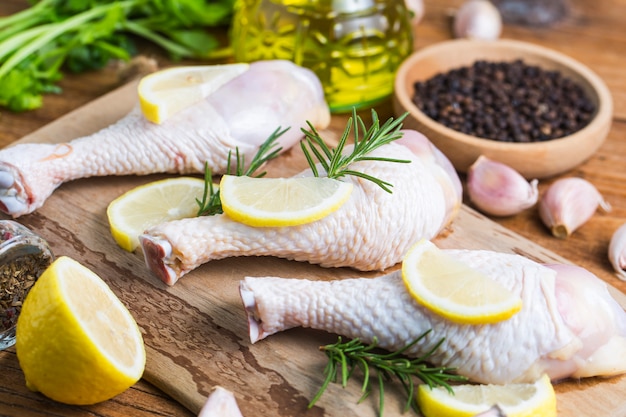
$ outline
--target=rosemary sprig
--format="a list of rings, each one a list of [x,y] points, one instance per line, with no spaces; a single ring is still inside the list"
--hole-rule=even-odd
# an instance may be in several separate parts
[[[361,172],[350,169],[351,164],[358,161],[372,160],[402,163],[407,163],[411,161],[396,159],[370,156],[371,152],[379,147],[389,143],[402,137],[402,133],[398,131],[402,128],[402,122],[409,113],[406,113],[395,120],[391,118],[381,126],[376,111],[372,109],[372,124],[368,130],[360,116],[358,116],[354,108],[341,138],[336,148],[330,149],[312,124],[308,122],[309,130],[302,129],[306,137],[301,142],[301,147],[315,176],[320,176],[313,155],[322,167],[329,178],[338,178],[348,175],[360,177],[373,182],[378,185],[386,191],[391,193],[392,184],[388,182]],[[354,139],[354,148],[350,154],[343,154],[344,149],[351,131],[353,131]],[[359,138],[362,133],[363,137]]]
[[[246,176],[263,177],[267,172],[254,173],[268,161],[275,158],[279,154],[282,149],[276,142],[279,137],[286,132],[289,128],[282,129],[279,127],[263,142],[254,156],[249,166],[245,169],[245,160],[244,155],[240,154],[238,146],[235,149],[235,165],[234,172],[231,172],[232,151],[229,151],[226,172],[231,175],[242,176]],[[213,186],[213,175],[208,163],[205,163],[204,178],[204,190],[202,200],[196,199],[199,209],[196,216],[202,216],[220,214],[223,212],[219,193],[219,189]]]
[[[319,400],[327,388],[330,382],[336,382],[339,372],[341,373],[341,385],[345,388],[348,380],[357,368],[363,373],[362,396],[359,400],[359,403],[368,396],[371,390],[371,370],[375,371],[377,379],[379,392],[379,416],[382,417],[384,406],[384,382],[396,378],[401,384],[408,397],[405,410],[412,408],[417,411],[417,406],[414,400],[416,386],[414,376],[431,387],[444,386],[448,391],[453,392],[452,388],[447,382],[467,381],[465,377],[454,374],[455,368],[429,366],[426,362],[431,355],[438,349],[443,342],[443,338],[421,357],[415,358],[407,358],[403,353],[427,336],[431,330],[427,330],[416,339],[398,351],[389,353],[381,353],[374,351],[378,346],[376,337],[372,344],[366,345],[357,338],[344,343],[339,336],[337,343],[321,346],[320,349],[328,356],[329,360],[324,370],[325,379],[321,387],[307,407],[311,408]]]

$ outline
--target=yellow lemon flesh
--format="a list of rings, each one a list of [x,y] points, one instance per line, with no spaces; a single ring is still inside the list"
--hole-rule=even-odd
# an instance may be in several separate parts
[[[497,403],[507,417],[557,417],[557,405],[556,394],[548,376],[545,375],[534,383],[515,383],[500,385],[463,385],[453,386],[454,394],[450,394],[444,387],[431,388],[424,384],[419,386],[417,397],[418,404],[424,417],[471,417],[487,410]]]
[[[176,113],[207,97],[229,81],[248,70],[250,64],[244,63],[203,66],[184,66],[165,69],[148,75],[142,78],[138,86],[138,92],[140,107],[146,119],[154,123],[160,124]]]
[[[168,221],[191,217],[195,217],[199,208],[196,199],[201,200],[204,192],[204,181],[198,178],[188,177],[179,177],[149,183],[135,188],[125,193],[110,203],[107,209],[107,216],[112,236],[119,246],[128,251],[133,252],[139,245],[138,237],[149,227]]]
[[[520,297],[486,275],[461,262],[438,248],[431,242],[424,240],[414,245],[406,254],[402,264],[402,275],[406,288],[415,300],[435,313],[452,321],[464,324],[488,324],[508,319],[521,309],[522,302]]]
[[[107,400],[123,392],[140,379],[144,371],[146,358],[142,336],[134,319],[123,304],[105,283],[96,274],[73,259],[63,256],[53,262],[40,277],[30,291],[24,303],[16,327],[16,346],[17,356],[29,388],[59,402],[70,404],[92,404]]]
[[[314,222],[337,210],[348,200],[353,188],[352,184],[333,179],[316,177],[278,178],[256,178],[244,176],[224,175],[220,183],[220,195],[223,211],[234,220],[254,227],[294,226]]]

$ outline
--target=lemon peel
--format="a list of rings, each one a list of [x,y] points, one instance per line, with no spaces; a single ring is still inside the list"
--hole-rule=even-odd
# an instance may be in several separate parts
[[[25,376],[27,387],[59,402],[70,404],[93,404],[107,400],[123,392],[140,379],[145,368],[146,354],[140,330],[131,314],[104,281],[88,268],[66,256],[60,256],[42,274],[31,289],[25,301],[17,323],[16,344],[17,358]]]
[[[416,301],[438,315],[455,322],[463,324],[487,324],[494,323],[508,319],[521,310],[522,304],[521,298],[500,284],[481,272],[463,263],[441,250],[430,241],[422,240],[409,249],[403,260],[402,267],[402,277],[408,291]]]
[[[220,195],[223,212],[234,220],[255,227],[269,227],[294,226],[314,222],[326,216],[339,209],[350,197],[353,187],[350,183],[324,177],[261,178],[242,176],[223,175],[220,184]]]
[[[190,177],[176,177],[152,182],[133,188],[112,201],[107,208],[107,217],[113,238],[120,247],[130,252],[134,251],[139,245],[138,236],[148,228],[160,223],[184,218],[195,217],[199,207],[195,199],[202,199],[204,188],[204,181],[198,178]]]
[[[180,66],[157,71],[142,78],[138,86],[138,94],[141,111],[146,119],[153,123],[160,124],[175,114],[201,100],[207,97],[229,81],[245,72],[249,69],[249,64],[245,63],[202,66]]]
[[[431,388],[424,384],[418,386],[417,402],[424,417],[472,417],[487,410],[495,404],[499,406],[507,417],[557,417],[557,401],[554,389],[548,376],[545,374],[534,383],[515,383],[499,385],[477,385],[469,384],[453,386],[454,394],[449,393],[445,387],[435,387]]]

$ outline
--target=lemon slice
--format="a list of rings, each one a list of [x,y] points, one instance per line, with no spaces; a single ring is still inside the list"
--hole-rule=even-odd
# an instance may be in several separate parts
[[[461,262],[438,248],[431,242],[424,240],[414,245],[405,256],[402,266],[402,275],[406,287],[415,300],[437,314],[455,322],[465,324],[488,324],[508,319],[521,309],[522,302],[520,297],[486,275]]]
[[[195,198],[202,199],[204,188],[204,181],[198,178],[188,177],[179,177],[152,182],[132,189],[110,203],[107,209],[107,215],[112,235],[117,244],[124,249],[131,252],[135,250],[139,245],[138,237],[149,227],[168,221],[191,217],[195,217],[199,208]]]
[[[304,224],[318,220],[339,209],[348,199],[353,188],[352,184],[333,179],[316,177],[278,178],[258,178],[243,176],[224,175],[220,183],[220,196],[223,211],[234,220],[254,227],[292,226]]]
[[[16,338],[16,353],[29,389],[40,392],[53,400],[69,404],[92,404],[109,399],[124,391],[140,379],[145,367],[146,357],[141,333],[131,314],[107,285],[92,271],[71,258],[63,256],[53,262],[38,279],[27,296],[17,323]]]
[[[557,417],[557,405],[556,394],[548,376],[544,375],[534,383],[515,383],[500,385],[463,385],[453,386],[454,394],[450,394],[444,387],[429,388],[425,383],[418,387],[417,400],[421,411],[424,417],[470,417],[485,411],[497,403],[507,417]]]
[[[202,66],[184,66],[165,69],[148,75],[142,78],[138,87],[138,93],[141,110],[146,118],[153,123],[160,124],[174,114],[205,98],[230,80],[248,70],[250,64],[244,63],[233,64]]]

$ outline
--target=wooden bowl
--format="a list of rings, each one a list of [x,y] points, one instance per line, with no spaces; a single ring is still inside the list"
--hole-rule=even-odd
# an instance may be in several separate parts
[[[396,116],[409,112],[403,126],[422,132],[449,158],[458,171],[465,172],[479,156],[483,155],[511,166],[527,178],[544,178],[556,175],[572,169],[592,156],[605,140],[611,125],[613,106],[611,95],[603,81],[587,67],[567,56],[547,48],[524,42],[502,39],[495,41],[455,40],[442,42],[415,52],[405,60],[398,70],[395,81],[395,90],[393,104]],[[415,81],[424,81],[439,73],[444,73],[455,68],[472,65],[476,60],[499,61],[511,61],[521,58],[527,65],[536,65],[545,70],[555,70],[579,84],[596,106],[596,114],[586,127],[568,136],[541,142],[523,143],[506,142],[471,136],[449,128],[427,116],[412,102]]]

